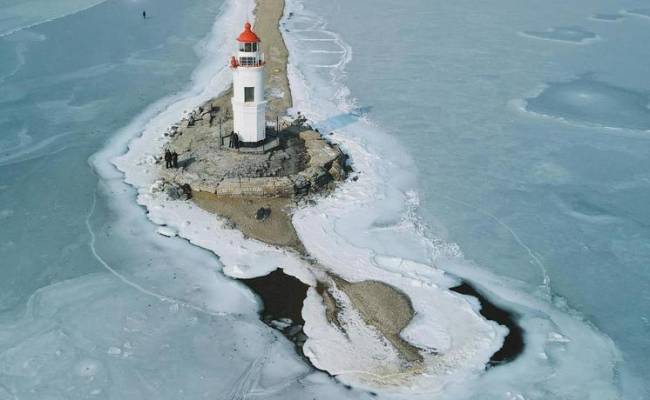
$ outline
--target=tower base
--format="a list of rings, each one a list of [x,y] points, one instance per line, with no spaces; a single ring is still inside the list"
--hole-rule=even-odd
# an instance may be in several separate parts
[[[230,136],[222,138],[224,139],[223,147],[230,150],[234,151],[238,151],[242,153],[264,153],[275,149],[280,146],[280,139],[276,134],[272,133],[267,133],[265,139],[255,142],[246,142],[240,141],[238,148],[231,147],[230,140],[233,138]]]

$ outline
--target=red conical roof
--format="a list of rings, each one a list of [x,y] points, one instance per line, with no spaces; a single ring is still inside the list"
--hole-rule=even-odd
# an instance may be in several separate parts
[[[244,31],[237,37],[237,41],[239,42],[246,43],[256,43],[261,42],[261,41],[257,35],[251,30],[251,24],[247,22],[246,22],[244,26]]]

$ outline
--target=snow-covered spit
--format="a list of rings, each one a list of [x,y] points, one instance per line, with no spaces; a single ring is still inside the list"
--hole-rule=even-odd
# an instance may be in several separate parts
[[[404,333],[405,339],[422,348],[425,356],[425,366],[404,373],[402,362],[392,347],[373,329],[367,326],[352,307],[344,307],[341,317],[346,321],[346,334],[328,324],[321,298],[313,288],[309,291],[303,312],[306,322],[305,331],[310,338],[304,349],[314,365],[335,375],[348,383],[373,386],[386,384],[391,390],[427,392],[437,390],[450,380],[462,381],[468,373],[479,373],[489,360],[490,356],[499,349],[507,332],[505,328],[480,316],[477,302],[445,290],[458,282],[438,271],[415,263],[385,258],[383,263],[394,267],[392,272],[374,265],[377,259],[365,253],[346,254],[346,260],[358,260],[345,265],[321,255],[330,255],[333,259],[340,250],[337,243],[339,235],[331,231],[332,237],[314,243],[302,229],[300,235],[310,243],[307,251],[319,255],[319,260],[326,268],[350,281],[378,280],[395,286],[411,298],[417,317]],[[166,236],[179,236],[218,255],[225,274],[235,278],[247,278],[265,275],[278,267],[314,287],[320,267],[313,267],[293,252],[245,238],[239,231],[229,228],[225,221],[186,201],[169,201],[164,194],[156,191],[158,175],[155,157],[161,154],[167,139],[163,134],[169,126],[183,117],[184,113],[226,89],[230,82],[230,72],[222,61],[217,63],[209,80],[201,79],[203,71],[197,71],[197,82],[209,82],[206,86],[196,88],[172,103],[140,125],[129,126],[126,131],[139,136],[129,141],[127,153],[113,159],[114,165],[123,172],[125,181],[138,189],[137,202],[147,208],[149,220],[164,227],[157,231]],[[360,181],[344,184],[340,194],[363,191],[372,197],[375,181],[365,178]],[[226,44],[235,36],[240,24],[235,23],[220,34]],[[215,60],[226,60],[230,47],[213,46]],[[308,212],[307,208],[296,215],[298,226],[305,227],[301,221]],[[362,165],[369,154],[357,152],[361,158],[355,165]],[[338,291],[337,298],[343,304],[349,304],[343,293]],[[233,16],[232,21],[242,21],[241,17]]]
[[[193,85],[188,91],[156,103],[120,133],[92,161],[103,180],[123,179],[137,189],[137,202],[147,208],[147,216],[169,236],[179,236],[218,255],[226,275],[236,278],[260,277],[279,267],[313,287],[321,267],[350,281],[377,280],[393,285],[410,297],[416,316],[401,336],[422,349],[424,363],[408,373],[390,345],[365,324],[341,292],[334,294],[344,306],[341,315],[346,334],[326,322],[324,305],[315,290],[310,288],[303,310],[307,340],[303,349],[314,365],[333,374],[346,383],[388,393],[397,398],[428,398],[432,392],[470,398],[482,386],[484,396],[517,398],[518,391],[536,384],[553,393],[553,388],[574,388],[615,395],[613,362],[618,356],[610,341],[548,300],[548,288],[542,284],[538,294],[525,294],[520,283],[501,280],[464,261],[456,246],[432,239],[417,219],[417,195],[412,162],[395,140],[361,116],[342,81],[344,68],[351,56],[351,49],[334,33],[326,31],[323,20],[305,10],[298,0],[289,0],[282,23],[292,28],[284,33],[290,53],[289,77],[295,106],[324,132],[336,131],[332,138],[351,155],[359,180],[345,183],[330,196],[319,200],[316,205],[297,209],[292,220],[309,254],[322,266],[314,267],[292,252],[249,239],[226,225],[225,221],[185,201],[169,201],[155,190],[158,178],[156,160],[167,140],[162,133],[192,109],[226,89],[232,79],[225,62],[232,49],[229,45],[240,29],[242,19],[252,19],[253,0],[233,1],[208,42],[200,45],[208,55],[193,77]],[[477,282],[501,304],[516,309],[527,332],[527,351],[511,366],[484,370],[490,356],[501,347],[508,329],[481,317],[477,300],[447,290],[460,282],[443,269]],[[211,310],[229,311],[221,295],[206,293],[201,303]],[[325,46],[322,53],[311,53],[318,60],[310,60],[304,45],[307,41]],[[576,376],[568,371],[587,364],[591,372]]]
[[[167,139],[162,133],[183,117],[186,112],[226,89],[230,82],[230,72],[225,63],[231,46],[219,46],[215,43],[229,43],[238,31],[241,19],[251,18],[252,2],[240,3],[232,9],[227,26],[219,25],[220,30],[206,47],[212,53],[210,62],[196,72],[193,89],[171,101],[156,105],[117,136],[109,151],[128,144],[128,152],[112,159],[112,163],[124,174],[124,180],[138,190],[137,202],[147,208],[149,219],[163,228],[157,228],[160,234],[185,238],[196,245],[212,251],[219,256],[225,274],[235,278],[246,278],[262,276],[278,268],[314,287],[318,272],[295,253],[246,238],[238,231],[228,227],[225,221],[186,201],[169,201],[164,194],[155,190],[159,179],[155,157],[160,155]],[[459,381],[467,371],[479,372],[502,343],[507,330],[479,316],[476,302],[443,290],[457,282],[436,270],[427,270],[420,276],[405,271],[423,269],[417,264],[397,266],[402,272],[388,272],[368,264],[353,263],[343,268],[323,257],[322,262],[334,272],[351,281],[373,279],[392,284],[410,296],[418,316],[404,333],[404,338],[427,350],[426,371],[441,377],[453,374]],[[401,375],[402,363],[391,346],[372,329],[366,326],[351,307],[344,309],[348,337],[326,323],[324,309],[317,293],[312,289],[305,304],[306,333],[312,337],[304,349],[314,364],[351,383],[406,383],[414,377]],[[328,241],[313,244],[315,254],[325,253],[336,254],[336,245]],[[435,380],[423,376],[418,387],[430,389],[449,379]],[[346,183],[341,191],[364,189],[371,181]],[[345,304],[346,300],[341,291],[339,300]],[[329,250],[315,247],[333,245]],[[364,254],[359,260],[368,260]]]

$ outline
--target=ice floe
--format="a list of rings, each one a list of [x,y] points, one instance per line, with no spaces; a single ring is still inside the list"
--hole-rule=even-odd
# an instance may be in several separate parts
[[[597,39],[599,37],[595,33],[588,31],[580,27],[555,27],[542,31],[526,31],[520,32],[525,36],[538,39],[557,41],[578,44],[583,44]]]
[[[645,18],[650,18],[650,8],[637,8],[633,9],[625,10],[624,12],[629,15],[642,17]]]
[[[3,7],[3,17],[0,21],[0,37],[4,37],[26,29],[32,28],[43,23],[48,22],[68,16],[98,5],[107,0],[70,0],[54,2],[43,0],[33,0],[28,2],[16,2],[12,7]]]
[[[650,99],[646,93],[612,85],[601,81],[596,80],[589,76],[585,76],[566,82],[556,82],[548,83],[538,95],[525,100],[525,111],[589,126],[594,126],[606,128],[623,128],[646,131],[650,129]]]
[[[624,17],[622,14],[618,13],[596,13],[590,17],[592,20],[609,22],[613,22],[618,21],[623,19]]]
[[[177,235],[177,231],[175,229],[168,227],[164,226],[158,228],[157,231],[159,234],[168,237],[174,237]]]

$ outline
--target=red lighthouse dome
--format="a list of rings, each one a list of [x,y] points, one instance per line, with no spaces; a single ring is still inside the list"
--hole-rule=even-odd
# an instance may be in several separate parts
[[[244,31],[237,37],[237,41],[243,43],[257,43],[261,42],[261,41],[257,35],[252,31],[250,23],[246,22],[244,26]]]

